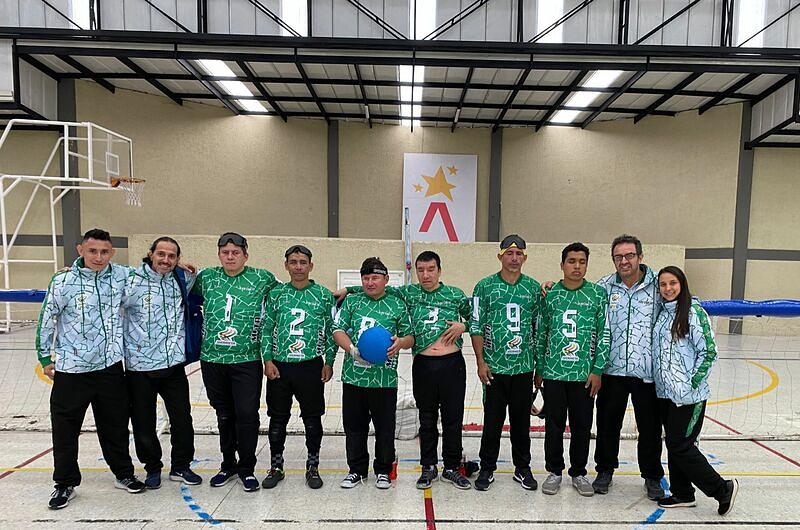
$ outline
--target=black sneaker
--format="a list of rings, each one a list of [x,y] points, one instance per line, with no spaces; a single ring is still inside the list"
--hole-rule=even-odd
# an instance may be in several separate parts
[[[523,489],[530,490],[535,490],[538,488],[538,484],[529,468],[525,469],[516,469],[513,476],[513,480],[517,482],[521,485]]]
[[[475,489],[479,491],[487,491],[491,485],[494,481],[493,472],[488,470],[481,469],[476,480],[474,484]]]
[[[75,488],[72,486],[65,486],[56,484],[48,505],[49,508],[55,510],[66,507],[69,503],[76,495]]]
[[[471,489],[472,485],[468,479],[464,476],[460,474],[460,472],[456,470],[452,470],[444,469],[441,476],[441,480],[445,482],[449,482],[453,484],[456,488],[464,490]]]
[[[191,485],[198,485],[202,483],[202,478],[197,474],[188,468],[184,469],[174,469],[170,471],[169,476],[169,480],[174,481],[183,482],[184,484]]]
[[[259,490],[260,486],[258,480],[252,475],[247,475],[249,476],[239,477],[242,483],[242,487],[245,492],[254,492]]]
[[[600,494],[607,494],[611,485],[613,481],[613,474],[606,472],[599,472],[592,484],[595,493]]]
[[[645,479],[644,489],[649,499],[655,501],[659,501],[665,497],[665,492],[660,479],[659,480],[653,479]]]
[[[210,479],[210,487],[221,487],[229,482],[238,478],[237,472],[230,470],[226,470],[222,469]]]
[[[306,485],[312,489],[318,489],[323,486],[323,482],[321,478],[317,466],[309,466],[306,471],[305,476]]]
[[[340,482],[340,487],[346,489],[351,489],[361,484],[363,484],[366,477],[358,473],[351,472]]]
[[[416,483],[416,489],[427,489],[431,488],[432,484],[438,477],[438,470],[437,466],[434,465],[430,466],[423,466],[420,476]]]
[[[739,484],[737,479],[736,479],[726,481],[726,490],[722,497],[718,499],[719,503],[718,514],[723,516],[728,514],[733,508],[737,494],[738,494]]]
[[[148,472],[144,481],[144,483],[147,489],[159,489],[161,486],[161,471],[156,471],[154,472]]]
[[[115,488],[122,489],[134,494],[143,492],[146,488],[146,485],[134,476],[133,476],[122,479],[116,479],[114,484]]]
[[[696,502],[694,498],[690,499],[681,499],[674,496],[670,496],[658,501],[658,507],[667,509],[674,508],[683,508],[694,507],[696,506]]]
[[[262,483],[263,488],[267,489],[271,489],[277,486],[278,483],[284,479],[285,475],[283,468],[273,467],[268,473]]]

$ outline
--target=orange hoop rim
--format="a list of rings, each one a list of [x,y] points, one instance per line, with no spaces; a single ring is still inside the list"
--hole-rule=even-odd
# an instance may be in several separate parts
[[[143,184],[147,181],[145,179],[129,177],[111,177],[109,180],[111,187],[117,188],[122,184]]]

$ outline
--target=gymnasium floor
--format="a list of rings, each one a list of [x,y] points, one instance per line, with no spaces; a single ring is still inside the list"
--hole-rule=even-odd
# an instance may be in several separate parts
[[[504,439],[495,483],[489,492],[461,491],[438,481],[428,495],[415,489],[417,440],[397,440],[399,478],[389,491],[376,490],[372,481],[349,492],[337,487],[345,473],[344,438],[333,434],[323,440],[321,468],[325,486],[315,492],[304,486],[302,476],[305,453],[302,437],[292,435],[287,442],[287,477],[275,490],[244,493],[237,482],[215,490],[206,485],[188,487],[166,481],[161,489],[134,496],[113,488],[112,476],[103,462],[94,431],[81,435],[81,464],[84,476],[77,498],[63,511],[50,511],[45,507],[52,487],[51,437],[46,430],[49,386],[35,369],[32,326],[0,336],[0,517],[0,528],[64,527],[75,528],[195,528],[201,526],[240,528],[345,528],[449,528],[572,527],[633,528],[656,524],[687,529],[705,524],[739,528],[800,528],[800,441],[721,440],[737,433],[784,437],[800,434],[800,339],[787,337],[743,337],[719,336],[720,360],[714,368],[712,391],[701,448],[724,477],[740,479],[741,488],[735,511],[723,519],[716,514],[716,502],[698,495],[698,507],[664,512],[644,497],[636,464],[635,441],[625,439],[621,446],[621,466],[609,495],[582,499],[566,480],[558,496],[524,491],[511,480],[510,445]],[[465,448],[467,458],[477,457],[479,439],[476,435],[481,421],[479,387],[474,384],[474,370],[469,370]],[[192,467],[207,480],[218,467],[219,457],[215,435],[196,435],[196,460]],[[213,413],[206,402],[199,372],[190,375],[197,431],[208,432],[213,426]],[[338,382],[334,381],[328,390],[329,413],[325,416],[325,429],[330,432],[341,431]],[[541,483],[543,479],[543,440],[535,432],[532,442],[534,472]],[[269,452],[266,435],[259,438],[259,480],[265,475]],[[410,357],[401,358],[401,377],[410,374]],[[169,434],[161,436],[166,455],[169,451]],[[636,427],[626,423],[625,432],[630,435]],[[266,427],[266,414],[262,405],[262,427]],[[401,382],[400,395],[411,386]],[[542,429],[539,420],[534,420],[534,431]],[[468,367],[475,361],[466,351]],[[90,413],[85,425],[92,426]]]

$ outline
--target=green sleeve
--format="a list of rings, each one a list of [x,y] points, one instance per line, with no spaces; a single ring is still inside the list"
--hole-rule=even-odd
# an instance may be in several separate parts
[[[334,367],[335,357],[338,350],[338,346],[333,339],[333,331],[334,329],[333,316],[335,309],[335,299],[331,293],[328,297],[326,311],[324,320],[325,338],[325,364]]]
[[[487,309],[482,298],[484,293],[483,285],[480,281],[475,287],[473,291],[472,304],[472,313],[469,326],[471,336],[484,336],[484,325],[486,322],[486,317]]]
[[[470,332],[470,327],[472,315],[472,306],[469,298],[463,295],[460,301],[458,309],[459,314],[465,326],[465,332],[468,333]]]
[[[595,320],[596,348],[593,365],[591,371],[594,375],[602,375],[609,356],[610,346],[610,332],[608,322],[608,304],[607,297],[604,290],[597,295],[600,301],[598,305]]]
[[[269,361],[273,360],[275,345],[275,339],[274,334],[277,323],[277,297],[274,290],[267,297],[265,301],[265,306],[264,315],[261,326],[260,335],[260,344],[261,354],[263,361]]]
[[[53,346],[56,332],[56,320],[62,309],[60,298],[57,293],[55,284],[57,279],[62,273],[57,273],[51,280],[44,300],[41,307],[36,334],[35,345],[39,362],[44,367],[53,363],[51,356],[51,350]]]
[[[694,346],[698,358],[703,357],[691,380],[692,388],[694,389],[698,388],[701,382],[706,378],[711,367],[716,358],[717,354],[715,341],[708,316],[704,309],[698,305],[692,304],[699,321],[699,328],[696,326],[691,326],[690,332],[691,336],[690,339]]]
[[[544,370],[549,338],[550,322],[547,300],[540,297],[539,306],[534,319],[536,323],[535,327],[536,333],[534,358],[536,374],[542,374]]]
[[[351,328],[351,317],[352,319],[350,304],[350,299],[346,297],[334,321],[332,331],[341,331],[347,333]]]
[[[199,272],[199,273],[191,289],[192,293],[200,296],[204,296],[203,287],[204,283],[204,279],[207,275],[207,271],[210,269],[206,269]]]
[[[413,329],[407,307],[405,303],[402,303],[402,312],[397,322],[397,337],[403,337],[413,335]]]

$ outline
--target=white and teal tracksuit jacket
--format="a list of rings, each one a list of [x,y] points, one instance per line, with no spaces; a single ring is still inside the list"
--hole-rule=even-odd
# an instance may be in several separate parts
[[[657,279],[652,269],[644,265],[640,265],[643,275],[640,281],[629,289],[616,273],[603,278],[597,283],[606,290],[608,297],[608,322],[611,340],[610,353],[604,372],[609,375],[635,377],[647,382],[653,382],[652,332],[660,304],[660,297],[658,290]]]
[[[653,337],[654,347],[654,375],[657,397],[670,400],[679,406],[699,403],[708,399],[710,395],[708,380],[710,370],[717,356],[715,341],[709,317],[695,298],[692,302],[689,318],[689,332],[686,337],[678,339],[672,337],[671,328],[675,317],[676,301],[665,303],[657,319]]]
[[[124,346],[126,370],[135,371],[149,371],[163,369],[185,362],[185,325],[183,301],[179,285],[173,273],[163,275],[157,272],[147,263],[142,263],[140,267],[131,271],[125,287]],[[193,285],[195,276],[187,272],[185,275],[187,283],[187,293]]]
[[[51,281],[40,313],[36,338],[36,348],[39,361],[44,366],[51,364],[51,350],[55,351],[56,371],[71,373],[82,373],[101,370],[123,360],[123,329],[121,313],[125,284],[131,269],[111,262],[103,271],[96,272],[85,267],[82,258],[78,258],[69,270],[55,274]]]

